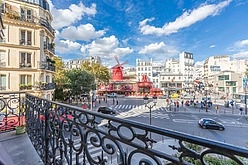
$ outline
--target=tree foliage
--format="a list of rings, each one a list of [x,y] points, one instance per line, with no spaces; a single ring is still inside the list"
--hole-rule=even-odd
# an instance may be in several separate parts
[[[95,90],[95,81],[94,76],[90,73],[84,70],[76,69],[72,69],[74,70],[69,70],[65,72],[65,75],[67,79],[66,88],[70,91],[71,95],[77,95],[81,93],[87,93],[91,90]]]
[[[54,56],[53,59],[54,62],[55,60],[55,74],[53,76],[53,81],[56,85],[55,92],[55,99],[62,100],[65,96],[66,94],[64,92],[65,85],[67,81],[67,78],[65,76],[65,69],[64,64],[61,58],[56,56]]]
[[[92,74],[94,75],[97,85],[98,84],[103,82],[104,83],[108,83],[110,78],[110,73],[108,68],[102,65],[98,62],[83,61],[82,66],[81,65],[82,70],[88,71]]]

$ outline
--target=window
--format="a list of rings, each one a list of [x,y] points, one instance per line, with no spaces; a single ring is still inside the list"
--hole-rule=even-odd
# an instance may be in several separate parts
[[[26,66],[31,67],[31,53],[20,53],[20,63],[21,67],[26,67],[24,66],[28,67]]]
[[[21,19],[25,21],[32,22],[33,22],[33,18],[32,11],[31,9],[27,9],[21,8]]]
[[[0,92],[2,90],[6,90],[6,75],[0,75]]]
[[[32,76],[30,75],[20,75],[20,84],[24,84],[29,85],[27,84],[32,84],[31,81],[32,83],[31,79],[32,81]]]
[[[31,31],[21,30],[20,35],[20,45],[30,45],[32,44],[31,40],[32,41],[31,37],[32,35]]]
[[[7,66],[6,65],[5,53],[7,52],[3,51],[0,50],[0,68],[3,67]]]

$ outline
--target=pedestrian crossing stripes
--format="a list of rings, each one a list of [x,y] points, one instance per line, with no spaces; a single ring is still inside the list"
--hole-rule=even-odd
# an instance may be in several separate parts
[[[150,109],[144,105],[129,105],[123,104],[125,105],[115,105],[111,107],[116,110],[117,114],[116,117],[122,118],[133,117],[144,117],[148,118],[150,117]],[[162,106],[154,106],[151,110],[152,111],[151,114],[152,118],[169,119],[169,115],[166,113],[167,109],[166,107]]]
[[[144,105],[113,105],[115,106],[110,106],[113,108],[117,110],[118,109],[142,109],[140,110],[145,109],[149,109]],[[166,107],[156,106],[155,106],[151,109],[156,110],[166,110]]]

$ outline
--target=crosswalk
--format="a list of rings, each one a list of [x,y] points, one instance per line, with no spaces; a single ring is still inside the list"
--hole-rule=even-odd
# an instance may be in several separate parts
[[[142,117],[149,118],[150,116],[150,109],[148,108],[144,105],[128,105],[122,104],[124,105],[119,104],[121,105],[115,105],[111,107],[116,110],[117,114],[116,117],[122,118],[133,117]],[[152,118],[169,119],[170,119],[168,114],[165,112],[167,111],[166,107],[162,106],[155,106],[151,108],[151,114]]]

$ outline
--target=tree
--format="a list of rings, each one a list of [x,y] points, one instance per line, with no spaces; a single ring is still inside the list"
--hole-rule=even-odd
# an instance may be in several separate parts
[[[101,83],[108,83],[110,78],[110,72],[108,68],[102,65],[98,62],[96,62],[84,61],[81,66],[82,70],[84,70],[88,71],[94,75],[95,79],[96,82],[95,82],[98,86]]]
[[[65,75],[67,79],[67,89],[69,90],[71,95],[77,95],[83,93],[89,93],[90,90],[95,90],[95,82],[94,75],[86,71],[78,69],[74,69],[65,72]]]
[[[64,64],[61,58],[56,56],[54,56],[53,59],[54,62],[55,60],[55,74],[53,76],[53,81],[56,85],[55,92],[55,99],[62,100],[63,100],[66,95],[66,93],[64,91],[67,80],[66,76],[65,75],[65,69]]]

